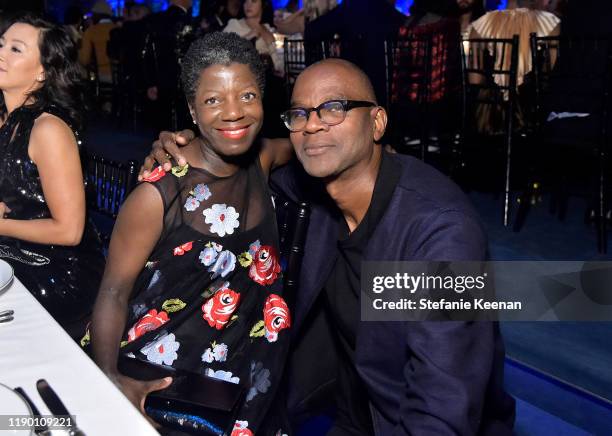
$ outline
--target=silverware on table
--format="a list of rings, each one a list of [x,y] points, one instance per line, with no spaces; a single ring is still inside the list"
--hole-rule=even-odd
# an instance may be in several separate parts
[[[14,318],[14,310],[5,310],[1,312],[0,313],[0,323],[3,323],[12,321]]]
[[[37,389],[41,397],[47,406],[51,413],[57,416],[70,416],[69,412],[54,390],[51,387],[45,379],[41,379],[37,381]],[[65,428],[70,436],[86,436],[84,432],[78,428],[75,419],[71,419],[71,424]]]
[[[16,392],[23,397],[23,398],[29,405],[35,418],[40,417],[41,415],[37,407],[29,397],[25,391],[21,387],[17,387],[13,390]],[[43,425],[36,426],[34,430],[37,435],[42,436],[50,436],[51,433],[47,425],[40,420],[35,421],[40,423]]]

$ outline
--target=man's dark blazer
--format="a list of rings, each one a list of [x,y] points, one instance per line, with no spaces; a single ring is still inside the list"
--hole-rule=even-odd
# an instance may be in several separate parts
[[[377,436],[402,435],[511,435],[514,418],[514,401],[503,389],[504,346],[496,323],[438,322],[360,322],[356,337],[355,358],[357,370],[368,392],[373,425]],[[364,260],[483,260],[486,255],[486,240],[477,216],[466,197],[455,184],[431,167],[411,157],[390,154],[389,158],[401,166],[401,177],[386,211],[367,244]],[[338,231],[338,221],[316,180],[308,177],[297,163],[278,170],[272,177],[272,187],[297,200],[301,198],[311,202],[312,209],[292,327],[296,339],[305,332],[300,330],[314,302],[324,286],[334,263]]]

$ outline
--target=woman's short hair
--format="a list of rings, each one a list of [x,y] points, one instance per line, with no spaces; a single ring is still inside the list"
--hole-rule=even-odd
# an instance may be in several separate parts
[[[82,75],[82,69],[78,62],[76,45],[70,35],[63,27],[32,13],[20,13],[10,18],[3,27],[2,34],[12,25],[18,23],[28,24],[40,30],[40,35],[38,43],[40,54],[40,61],[44,71],[44,80],[41,87],[29,93],[34,102],[30,105],[33,109],[45,110],[50,106],[55,106],[68,118],[68,122],[76,129],[82,127],[83,115],[86,111]],[[0,92],[0,115],[5,116],[6,108],[2,94]]]
[[[262,95],[265,85],[265,68],[258,53],[252,43],[234,33],[228,32],[214,32],[205,35],[192,43],[182,61],[181,81],[186,99],[191,103],[194,101],[199,83],[200,75],[203,70],[214,65],[228,65],[232,63],[237,63],[247,65],[255,76]]]

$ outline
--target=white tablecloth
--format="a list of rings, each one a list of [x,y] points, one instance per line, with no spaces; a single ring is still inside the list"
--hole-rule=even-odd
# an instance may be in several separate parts
[[[59,396],[69,411],[74,416],[79,427],[89,436],[136,436],[159,435],[155,430],[138,411],[65,332],[15,277],[9,289],[0,295],[0,311],[13,308],[15,318],[12,322],[0,324],[0,382],[10,387],[22,387],[43,415],[51,414],[36,390],[36,381],[42,378],[46,379]],[[54,435],[66,434],[62,431],[53,431]]]

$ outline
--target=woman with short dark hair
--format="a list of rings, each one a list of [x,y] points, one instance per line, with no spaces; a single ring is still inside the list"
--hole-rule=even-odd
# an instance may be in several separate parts
[[[290,313],[283,295],[277,231],[267,180],[271,168],[287,160],[269,148],[254,145],[263,122],[262,97],[266,75],[258,54],[249,42],[233,33],[214,32],[195,41],[183,59],[181,80],[193,121],[201,133],[183,149],[189,165],[175,165],[172,170],[159,166],[130,195],[120,211],[111,240],[108,259],[91,326],[91,336],[94,360],[140,410],[157,420],[168,413],[144,408],[148,393],[169,387],[170,380],[140,381],[122,374],[118,370],[119,355],[190,374],[196,373],[242,386],[246,393],[235,406],[236,434],[273,434],[285,427],[277,422],[284,413],[280,406],[272,406],[281,377],[289,342]],[[232,427],[219,430],[230,432]]]

